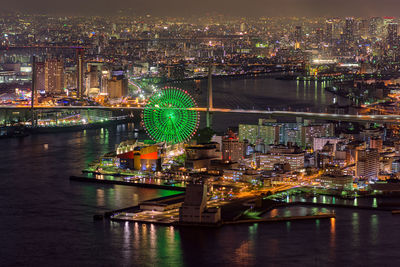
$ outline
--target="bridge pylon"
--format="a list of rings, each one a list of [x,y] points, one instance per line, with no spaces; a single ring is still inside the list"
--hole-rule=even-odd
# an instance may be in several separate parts
[[[212,63],[209,64],[208,75],[208,84],[207,103],[206,122],[206,127],[211,129],[212,127],[212,113],[209,109],[213,109],[213,99],[212,92],[213,94],[212,83],[212,79],[213,67]]]

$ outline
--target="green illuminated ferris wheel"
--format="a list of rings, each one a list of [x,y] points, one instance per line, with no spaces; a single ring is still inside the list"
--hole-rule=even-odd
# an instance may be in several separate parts
[[[156,142],[165,142],[168,144],[175,144],[187,141],[195,134],[199,125],[199,112],[193,109],[198,107],[194,100],[186,91],[176,88],[167,87],[153,94],[148,100],[143,112],[143,119],[144,127],[151,138]]]

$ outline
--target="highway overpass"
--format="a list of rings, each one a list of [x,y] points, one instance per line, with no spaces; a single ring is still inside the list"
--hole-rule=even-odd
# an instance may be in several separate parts
[[[340,121],[381,123],[396,124],[400,124],[400,115],[363,115],[341,114],[322,113],[306,112],[282,111],[256,110],[233,109],[217,108],[211,108],[209,112],[216,113],[248,114],[261,115],[273,118],[276,117],[297,117],[320,120]],[[39,106],[34,108],[36,110],[49,110],[47,111],[55,110],[75,110],[94,109],[122,111],[128,111],[143,110],[144,107],[115,107],[93,106]],[[8,110],[13,111],[31,109],[27,106],[0,106],[0,112]],[[200,112],[206,112],[208,108],[196,108],[194,109]]]

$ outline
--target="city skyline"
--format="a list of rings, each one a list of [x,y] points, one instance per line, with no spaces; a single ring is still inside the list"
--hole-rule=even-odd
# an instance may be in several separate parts
[[[400,201],[400,68],[399,3],[385,0],[378,5],[372,1],[323,1],[305,0],[259,1],[202,1],[187,3],[181,0],[147,2],[120,0],[111,3],[101,0],[58,2],[42,0],[33,3],[22,0],[9,4],[0,16],[0,175],[1,192],[0,257],[2,266],[296,266],[399,266],[398,248]]]

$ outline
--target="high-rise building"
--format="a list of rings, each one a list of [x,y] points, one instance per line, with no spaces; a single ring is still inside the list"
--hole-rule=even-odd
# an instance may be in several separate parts
[[[333,38],[333,34],[334,28],[333,21],[331,20],[327,20],[325,24],[325,41],[328,43],[332,43]]]
[[[77,77],[76,73],[76,69],[73,67],[66,67],[64,71],[64,88],[66,88],[69,90],[77,88],[77,81],[76,77]]]
[[[96,88],[100,88],[100,77],[101,73],[99,69],[100,67],[99,65],[95,65],[91,64],[93,65],[89,65],[88,76],[88,84],[89,88],[88,89]]]
[[[44,72],[45,80],[45,91],[49,93],[61,93],[64,87],[64,63],[62,59],[52,58],[51,59],[47,59],[45,62],[45,74]]]
[[[314,125],[306,125],[301,127],[301,141],[300,145],[304,147],[313,147],[313,139],[317,137],[332,136],[334,132],[333,125],[334,124],[316,124]]]
[[[123,97],[127,95],[127,79],[126,79],[122,76],[113,76],[111,80],[108,80],[107,85],[107,92],[109,97],[112,98],[119,98]]]
[[[322,150],[327,143],[328,145],[328,143],[333,145],[333,152],[336,152],[336,145],[341,142],[343,141],[343,139],[335,137],[314,137],[313,140],[313,150],[316,151]]]
[[[293,144],[296,144],[302,147],[313,147],[313,137],[333,136],[333,124],[329,123],[323,124],[310,124],[309,122],[299,123],[277,123],[276,120],[272,120],[260,119],[258,125],[253,125],[239,124],[239,141],[248,140],[250,144],[255,144],[260,141],[267,145],[272,144],[283,144],[285,145],[289,142]]]
[[[295,41],[297,42],[301,42],[303,39],[302,26],[296,26],[295,29]]]
[[[354,18],[350,17],[349,17],[347,18],[346,18],[344,31],[343,32],[344,37],[344,41],[348,43],[352,42],[354,39]]]
[[[383,24],[383,19],[380,17],[374,17],[370,19],[369,29],[369,33],[371,37],[375,37],[381,33],[381,29]]]
[[[392,48],[397,45],[398,37],[398,24],[396,23],[389,23],[387,26],[387,43],[390,48]]]
[[[35,87],[37,91],[45,90],[46,86],[45,83],[45,63],[43,62],[35,62],[36,76],[35,83]]]
[[[244,142],[241,142],[237,136],[231,131],[229,131],[227,136],[224,137],[222,141],[222,160],[225,162],[239,162],[244,157],[245,153],[245,146]]]
[[[278,125],[255,125],[239,124],[239,137],[240,141],[247,140],[251,144],[255,144],[259,141],[260,141],[267,145],[272,144],[279,143],[279,130],[280,126]]]
[[[77,52],[77,72],[76,70],[77,78],[77,97],[79,98],[83,97],[84,89],[84,85],[83,87],[84,81],[84,76],[83,78],[84,72],[84,53],[83,49],[78,49]]]
[[[366,36],[368,35],[369,25],[369,21],[367,19],[363,19],[359,24],[359,28],[358,26],[359,31],[358,32],[360,36]]]
[[[259,155],[257,157],[259,160],[259,164],[261,169],[269,170],[273,170],[274,166],[277,164],[289,164],[291,170],[296,170],[304,168],[304,152],[301,152],[298,147],[279,145],[270,146],[269,152],[265,154]]]
[[[379,154],[377,149],[368,149],[364,150],[357,150],[356,153],[356,169],[355,176],[371,180],[371,179],[375,179],[378,177],[379,169]]]
[[[324,33],[323,29],[316,29],[315,36],[315,40],[318,45],[322,43],[324,40]]]
[[[376,149],[379,151],[377,152],[382,152],[383,148],[383,140],[380,138],[371,138],[369,142],[369,148],[372,149]]]

